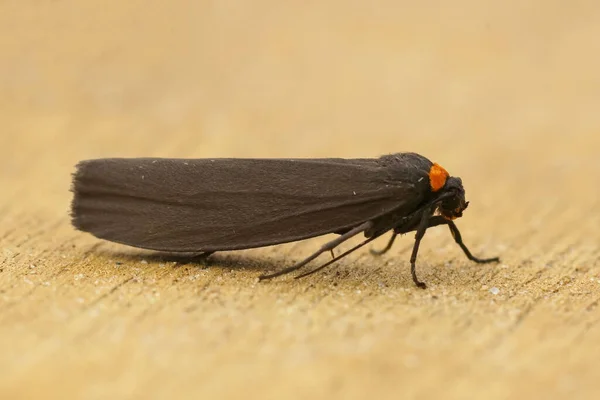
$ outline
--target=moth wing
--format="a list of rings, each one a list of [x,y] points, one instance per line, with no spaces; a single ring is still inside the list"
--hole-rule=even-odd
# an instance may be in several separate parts
[[[410,179],[391,172],[390,165],[384,165],[375,159],[105,159],[84,161],[78,164],[73,183],[72,221],[75,227],[103,239],[136,247],[163,251],[186,252],[232,250],[266,246],[295,241],[346,230],[367,221],[395,210],[411,211],[422,201],[424,191]]]

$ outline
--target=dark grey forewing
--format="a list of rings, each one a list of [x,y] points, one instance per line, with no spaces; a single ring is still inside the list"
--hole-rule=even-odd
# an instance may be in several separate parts
[[[396,209],[403,208],[410,212],[423,198],[422,190],[408,177],[393,171],[401,167],[397,162],[382,164],[379,159],[142,159],[103,159],[80,162],[74,177],[72,217],[75,226],[100,238],[137,247],[167,251],[204,251],[240,249],[264,246],[294,241],[343,230]]]

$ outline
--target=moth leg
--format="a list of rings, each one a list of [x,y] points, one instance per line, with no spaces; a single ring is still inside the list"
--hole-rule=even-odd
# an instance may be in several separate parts
[[[449,220],[441,216],[432,216],[429,221],[428,228],[434,227],[440,225],[448,225],[451,233],[455,241],[461,248],[469,260],[473,261],[477,263],[484,263],[499,262],[499,257],[488,258],[486,259],[481,259],[473,256],[469,250],[463,242],[462,237],[455,223],[451,220]]]
[[[428,210],[432,207],[429,205],[420,210],[417,211],[407,218],[401,218],[400,224],[393,226],[393,232],[392,236],[386,246],[381,250],[370,250],[371,254],[379,256],[385,253],[390,250],[398,234],[402,234],[413,231],[417,230],[422,217],[425,210]],[[433,222],[433,225],[429,225],[428,227],[439,225],[439,223]],[[432,217],[433,219],[437,217]]]
[[[310,275],[317,272],[335,262],[370,242],[381,235],[377,235],[367,239],[354,247],[338,256],[326,263],[316,268],[305,273],[299,275],[294,278],[297,279]]]
[[[441,225],[449,225],[452,232],[456,232],[453,236],[465,251],[466,247],[463,243],[457,228],[453,221],[448,220],[441,216],[429,216],[429,219],[425,218],[425,223],[422,219],[418,227],[413,227],[413,229],[404,229],[394,233],[385,249],[380,252],[388,251],[399,232],[404,233],[417,230],[417,236],[411,259],[411,273],[414,281],[417,286],[422,288],[426,287],[424,283],[419,281],[416,275],[415,267],[416,259],[416,254],[418,251],[419,244],[425,233],[426,229]],[[368,239],[326,263],[312,270],[295,277],[297,279],[307,276],[319,271],[358,249],[375,239],[385,232],[383,232],[379,235],[377,235]],[[469,258],[477,262],[488,262],[497,261],[499,258],[494,258],[481,260],[473,257],[467,249],[466,253]],[[425,227],[419,235],[419,230],[424,225]],[[427,215],[426,213],[423,217]]]
[[[416,230],[415,241],[412,252],[410,260],[411,266],[411,272],[412,278],[417,287],[424,289],[426,288],[426,284],[418,280],[416,273],[416,260],[420,243],[425,234],[426,231],[430,224],[431,214],[431,209],[427,209],[422,215],[421,220]]]
[[[368,221],[354,228],[335,239],[325,244],[317,251],[308,257],[296,264],[292,266],[271,274],[266,274],[259,276],[259,280],[269,279],[292,272],[302,267],[319,256],[322,253],[332,250],[340,244],[354,236],[367,230],[373,227],[374,223],[372,221]]]
[[[455,241],[461,248],[469,260],[473,261],[477,263],[484,263],[499,262],[499,257],[488,258],[486,259],[481,259],[473,256],[469,250],[463,242],[461,235],[457,227],[453,221],[447,219],[447,223],[451,233]]]
[[[332,257],[332,259],[335,259],[335,255],[333,249],[332,250],[331,248],[330,253]]]
[[[378,250],[370,249],[370,253],[373,255],[379,256],[384,254],[391,249],[392,246],[396,238],[397,234],[398,233],[394,232],[393,233],[390,239],[387,244],[382,250]]]
[[[416,275],[415,265],[419,244],[425,233],[426,229],[441,225],[448,225],[452,235],[456,242],[461,248],[469,259],[475,262],[480,263],[498,262],[499,258],[497,257],[485,259],[480,259],[473,256],[464,244],[460,233],[454,222],[452,220],[448,220],[441,216],[435,216],[427,218],[427,212],[416,229],[417,231],[411,259],[411,273],[413,280],[418,287],[423,288],[427,287],[424,283],[419,281]]]
[[[193,255],[192,258],[198,260],[204,260],[208,258],[210,256],[216,252],[214,251],[209,251],[205,252],[201,252]]]

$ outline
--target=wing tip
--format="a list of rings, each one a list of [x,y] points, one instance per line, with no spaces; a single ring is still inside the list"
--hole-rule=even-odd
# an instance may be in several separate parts
[[[78,230],[83,231],[87,231],[85,229],[81,212],[81,205],[82,187],[84,183],[87,168],[90,164],[90,160],[81,160],[75,166],[75,170],[71,174],[71,180],[70,191],[73,195],[70,204],[69,215],[72,226]]]

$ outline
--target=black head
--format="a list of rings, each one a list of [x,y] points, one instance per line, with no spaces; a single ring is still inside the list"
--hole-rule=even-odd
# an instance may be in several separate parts
[[[468,206],[469,202],[465,200],[465,191],[463,187],[461,179],[457,177],[449,177],[446,182],[442,190],[440,190],[440,195],[443,199],[438,206],[438,211],[444,218],[452,220],[461,217],[463,212]]]

